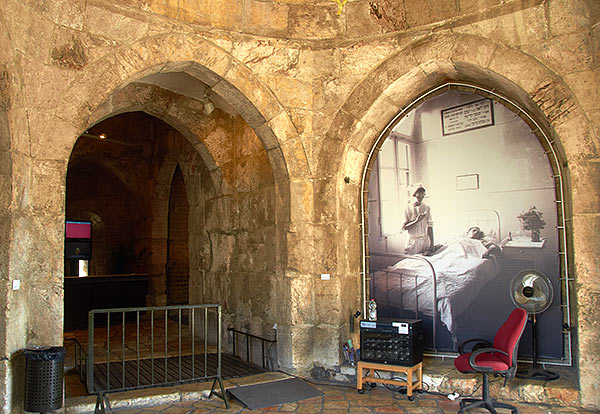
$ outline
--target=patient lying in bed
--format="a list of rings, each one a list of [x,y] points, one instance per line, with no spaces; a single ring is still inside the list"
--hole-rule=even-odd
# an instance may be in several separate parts
[[[405,257],[383,271],[376,271],[373,276],[373,288],[375,299],[380,303],[403,310],[414,311],[418,314],[432,316],[434,303],[440,319],[454,338],[456,327],[456,319],[469,305],[479,293],[483,286],[498,274],[500,267],[501,248],[478,227],[470,227],[467,232],[445,244],[439,246],[433,254],[424,259],[417,259],[420,255]],[[436,288],[432,289],[434,279]]]
[[[493,256],[497,256],[501,255],[502,250],[491,238],[487,237],[483,231],[477,226],[473,226],[468,229],[466,233],[467,237],[474,240],[479,240],[486,249],[482,252],[480,257],[485,259]],[[435,244],[429,252],[425,253],[425,256],[431,256],[435,254],[442,248],[446,246],[442,244]]]
[[[492,255],[497,255],[501,254],[501,250],[499,246],[495,244],[492,240],[486,238],[484,233],[478,226],[474,226],[469,228],[467,232],[468,237],[472,239],[480,240],[482,244],[486,247],[486,251],[482,254],[482,258],[488,258]]]

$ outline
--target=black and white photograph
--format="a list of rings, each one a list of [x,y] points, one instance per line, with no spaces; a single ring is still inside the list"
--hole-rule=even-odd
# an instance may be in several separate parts
[[[426,347],[437,352],[456,352],[460,343],[469,338],[485,336],[493,337],[496,326],[491,322],[502,318],[525,299],[514,295],[515,283],[534,284],[533,279],[517,280],[517,275],[526,270],[546,276],[551,284],[551,291],[534,298],[548,302],[545,310],[537,315],[537,354],[542,358],[559,359],[563,356],[562,321],[560,302],[560,261],[555,178],[547,155],[542,145],[527,123],[501,103],[469,92],[448,91],[424,102],[405,115],[383,142],[369,180],[369,286],[371,298],[375,299],[380,316],[424,319]],[[532,327],[528,326],[521,342],[520,355],[532,355]]]

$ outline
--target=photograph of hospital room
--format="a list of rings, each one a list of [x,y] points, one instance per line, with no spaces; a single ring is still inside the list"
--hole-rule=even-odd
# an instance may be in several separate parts
[[[537,357],[550,361],[564,358],[561,305],[561,257],[558,252],[560,240],[557,225],[560,214],[556,200],[556,182],[551,159],[529,125],[502,103],[470,92],[448,91],[418,105],[403,117],[385,139],[373,165],[368,188],[369,295],[377,301],[379,317],[424,319],[426,327],[425,346],[437,352],[456,351],[461,341],[475,337],[493,338],[498,321],[503,320],[515,306],[510,293],[511,280],[522,270],[534,269],[545,274],[553,285],[553,296],[550,307],[537,315]],[[433,243],[424,239],[424,249],[413,249],[416,238],[428,238],[427,231],[417,235],[407,223],[419,217],[417,211],[422,211],[421,221],[433,229]],[[528,324],[521,342],[520,356],[532,355],[532,327]]]

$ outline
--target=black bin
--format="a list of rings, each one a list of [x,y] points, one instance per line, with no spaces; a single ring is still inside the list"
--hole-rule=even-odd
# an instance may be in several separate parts
[[[25,349],[26,370],[24,411],[44,413],[61,408],[63,399],[63,388],[65,348],[61,347],[34,347]]]

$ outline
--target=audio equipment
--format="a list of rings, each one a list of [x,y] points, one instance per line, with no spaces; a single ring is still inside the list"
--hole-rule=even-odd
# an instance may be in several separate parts
[[[414,319],[380,318],[376,321],[360,320],[360,360],[362,361],[405,366],[413,366],[423,361],[423,350],[424,346],[423,333],[423,321]]]

